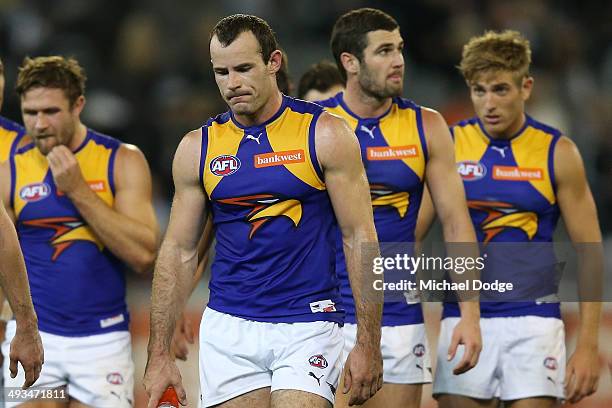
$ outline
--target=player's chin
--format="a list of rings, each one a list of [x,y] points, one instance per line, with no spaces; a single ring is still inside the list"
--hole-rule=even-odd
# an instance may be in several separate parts
[[[400,84],[390,84],[386,87],[385,92],[387,97],[398,97],[402,95],[403,91],[403,83],[398,83]]]
[[[230,106],[234,114],[243,115],[251,115],[255,113],[255,110],[251,104],[241,102],[239,103],[231,104]]]
[[[35,143],[40,152],[45,156],[49,154],[53,149],[53,148],[59,144],[55,143],[43,142],[39,141]]]

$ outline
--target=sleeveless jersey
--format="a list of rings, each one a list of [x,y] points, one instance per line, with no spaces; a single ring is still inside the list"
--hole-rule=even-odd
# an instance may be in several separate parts
[[[522,129],[509,140],[499,140],[491,138],[478,118],[463,121],[452,127],[458,170],[463,180],[471,218],[479,241],[485,252],[494,251],[495,255],[487,260],[480,279],[487,281],[501,280],[514,283],[521,294],[514,299],[526,301],[503,301],[503,295],[483,300],[481,304],[481,316],[486,317],[499,317],[533,315],[547,317],[560,317],[559,302],[536,302],[537,299],[556,294],[556,261],[551,241],[560,214],[555,193],[554,166],[554,149],[562,133],[527,116]],[[443,316],[459,316],[457,304],[446,303],[444,309]]]
[[[104,247],[67,196],[56,188],[47,160],[32,143],[17,150],[11,160],[11,204],[16,216],[16,225],[27,269],[33,301],[38,318],[40,331],[66,336],[83,336],[128,329],[128,315],[125,300],[125,281],[122,263]],[[88,129],[84,142],[74,153],[84,177],[93,191],[109,206],[113,205],[115,191],[113,177],[114,159],[121,142]]]
[[[201,181],[212,208],[213,222],[216,228],[216,255],[212,265],[209,307],[217,311],[254,321],[290,323],[294,322],[331,321],[343,324],[344,312],[340,309],[338,283],[335,272],[335,242],[336,220],[316,156],[315,145],[315,125],[323,109],[318,105],[283,96],[282,106],[269,120],[257,126],[245,127],[237,122],[230,111],[208,121],[202,128],[202,146],[200,164]]]
[[[342,92],[327,100],[319,103],[329,111],[344,118],[355,132],[361,148],[362,158],[370,186],[375,225],[383,256],[394,256],[396,250],[394,246],[388,248],[390,252],[385,254],[385,243],[407,243],[411,253],[415,236],[416,220],[422,197],[425,168],[427,157],[427,146],[423,130],[421,108],[413,102],[400,98],[394,98],[391,107],[385,114],[375,118],[362,118],[352,112],[345,103]],[[403,293],[385,293],[382,326],[390,326],[423,323],[421,304],[409,303]],[[337,255],[336,270],[340,279],[342,300],[347,313],[347,323],[356,323],[354,302],[345,261],[341,234],[337,233]],[[386,272],[384,277],[386,282],[409,278],[406,273],[394,274]]]
[[[14,153],[19,142],[25,133],[25,129],[18,124],[10,120],[0,116],[0,162],[6,161]]]

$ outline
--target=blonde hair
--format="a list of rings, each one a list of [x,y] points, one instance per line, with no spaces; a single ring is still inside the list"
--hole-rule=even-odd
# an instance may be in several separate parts
[[[506,30],[502,32],[486,31],[483,35],[476,37],[472,37],[463,48],[462,57],[460,64],[458,68],[468,83],[474,81],[476,77],[485,72],[507,71],[512,73],[516,80],[519,81],[523,78],[529,76],[529,68],[531,61],[531,51],[529,41],[522,36],[519,32],[511,30]]]

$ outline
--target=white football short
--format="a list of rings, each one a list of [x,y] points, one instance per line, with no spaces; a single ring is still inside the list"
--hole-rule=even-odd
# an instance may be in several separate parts
[[[424,324],[415,324],[411,325],[391,326],[383,326],[381,332],[381,350],[383,361],[383,379],[385,383],[404,384],[414,384],[431,383],[432,379],[431,370],[431,363],[427,338]],[[344,340],[344,363],[355,344],[357,326],[353,324],[346,324],[343,328]]]
[[[341,329],[337,323],[323,321],[300,323],[272,323],[247,320],[206,308],[200,326],[200,340],[199,363],[202,406],[206,407],[218,404],[260,388],[271,387],[271,391],[285,389],[307,391],[321,396],[333,404],[335,392],[341,371],[343,340]]]
[[[129,331],[120,331],[81,337],[72,337],[60,336],[40,331],[44,352],[44,363],[41,374],[34,387],[47,387],[52,388],[68,386],[68,395],[91,407],[99,408],[117,408],[132,407],[134,399],[134,369]],[[21,387],[25,378],[23,368],[19,365],[19,372],[16,378],[11,378],[9,370],[9,352],[10,342],[15,334],[15,320],[8,322],[5,341],[2,345],[2,352],[6,356],[3,367],[5,387]],[[7,408],[19,405],[19,403],[6,401]]]
[[[560,319],[534,316],[484,318],[480,319],[483,347],[477,365],[469,371],[460,375],[455,375],[451,372],[463,356],[463,349],[460,345],[453,360],[447,361],[446,357],[454,327],[459,322],[459,318],[446,318],[442,320],[439,340],[437,365],[433,389],[433,394],[450,394],[461,395],[479,399],[499,398],[503,400],[513,400],[533,397],[546,396],[562,399],[566,360],[564,325]]]

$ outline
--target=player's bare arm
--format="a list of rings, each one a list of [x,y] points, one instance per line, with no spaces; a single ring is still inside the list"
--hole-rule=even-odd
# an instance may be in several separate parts
[[[324,112],[316,124],[316,152],[324,173],[326,186],[342,233],[344,250],[350,282],[355,302],[357,325],[357,341],[355,347],[348,357],[345,372],[345,393],[351,391],[349,405],[361,404],[374,395],[382,385],[382,362],[380,348],[382,302],[382,293],[378,293],[379,299],[363,293],[371,277],[360,265],[372,265],[372,259],[362,259],[362,256],[374,257],[379,254],[361,252],[363,244],[377,244],[377,236],[373,221],[372,208],[368,184],[361,160],[359,145],[354,134],[343,120]]]
[[[431,228],[436,216],[435,209],[432,200],[431,195],[426,185],[423,190],[421,205],[419,209],[415,231],[415,241],[420,244],[424,240]]]
[[[186,361],[188,353],[188,344],[195,344],[195,331],[192,323],[184,312],[182,317],[177,321],[172,341],[171,348],[172,354],[178,359]],[[198,265],[195,273],[193,277],[192,283],[188,298],[185,300],[186,304],[201,280],[207,267],[209,260],[209,250],[214,237],[214,230],[211,216],[207,217],[203,233],[198,244]]]
[[[429,158],[425,172],[426,182],[441,223],[445,242],[450,243],[476,243],[476,238],[472,223],[470,219],[462,182],[456,168],[452,140],[446,122],[439,113],[430,109],[422,108],[423,123],[429,151]],[[476,365],[482,346],[479,322],[480,314],[479,303],[473,300],[459,303],[461,310],[461,319],[454,331],[448,353],[448,360],[453,358],[459,343],[465,346],[463,357],[454,370],[455,375],[469,370]],[[474,258],[478,256],[478,248],[475,244],[473,254]]]
[[[37,325],[37,318],[32,303],[25,265],[14,228],[14,215],[10,206],[10,172],[9,161],[0,163],[0,232],[0,259],[4,260],[0,264],[0,282],[2,303],[7,299],[15,316],[17,327],[15,338],[11,343],[10,362],[10,370],[13,377],[17,374],[17,362],[20,361],[25,370],[26,381],[22,386],[27,387],[32,385],[39,376],[44,359],[42,345]]]
[[[587,181],[583,162],[579,152],[574,143],[568,137],[562,137],[557,143],[554,156],[554,166],[557,189],[558,204],[569,236],[574,244],[587,244],[591,250],[580,261],[580,278],[589,280],[601,278],[603,274],[603,259],[602,252],[596,247],[602,240],[595,203]],[[580,327],[575,351],[568,361],[566,373],[566,396],[568,401],[575,403],[596,391],[599,378],[599,369],[598,342],[601,307],[601,302],[580,302]],[[591,272],[591,276],[583,276]]]
[[[186,404],[186,394],[182,386],[181,376],[170,353],[171,338],[174,331],[174,324],[181,314],[190,291],[198,261],[198,245],[206,215],[206,199],[199,180],[199,166],[201,139],[201,130],[196,130],[186,135],[178,147],[173,164],[173,172],[175,191],[168,228],[156,264],[153,281],[151,316],[151,330],[148,349],[148,361],[144,381],[149,398],[148,407],[154,407],[165,389],[170,385],[174,386],[182,403]]]
[[[17,235],[12,222],[5,211],[4,206],[0,206],[0,260],[0,286],[9,302],[16,321],[16,334],[11,342],[10,351],[10,371],[13,379],[17,374],[19,362],[25,371],[25,381],[22,387],[26,388],[31,386],[38,379],[44,360],[42,344],[37,325],[37,319],[32,302],[24,260],[19,245]]]
[[[57,146],[47,156],[50,168],[58,189],[68,196],[100,240],[111,252],[137,272],[146,272],[151,268],[155,259],[159,233],[152,203],[151,175],[145,158],[141,151],[134,146],[124,144],[119,148],[115,161],[114,178],[116,190],[114,206],[110,207],[90,189],[82,174],[75,156],[66,146]]]

